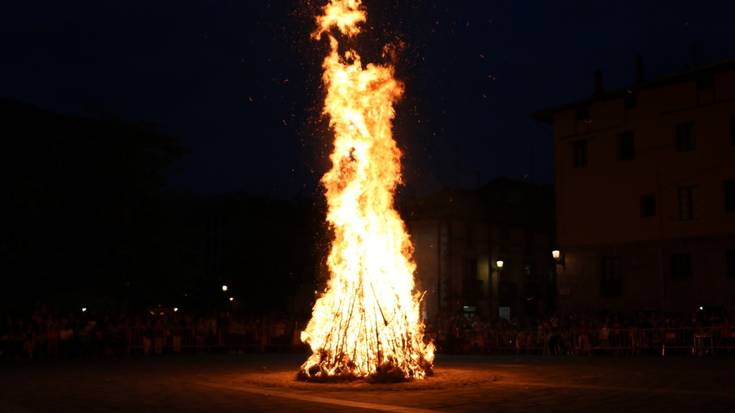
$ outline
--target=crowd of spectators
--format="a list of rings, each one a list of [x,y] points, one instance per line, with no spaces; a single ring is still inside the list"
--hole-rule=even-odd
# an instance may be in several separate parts
[[[40,308],[27,317],[6,317],[0,320],[0,359],[50,359],[94,356],[105,357],[120,357],[130,355],[158,355],[187,352],[271,352],[302,351],[306,348],[299,338],[307,320],[297,320],[283,316],[244,316],[226,312],[214,314],[191,314],[172,308],[153,308],[133,314],[99,314],[83,311],[61,315]],[[733,352],[735,348],[735,327],[727,314],[701,311],[691,315],[650,313],[640,313],[626,317],[619,315],[579,315],[553,316],[536,319],[483,319],[474,314],[458,314],[427,325],[427,333],[435,342],[439,352],[454,353],[567,355],[616,354],[664,354],[674,352]]]
[[[303,326],[300,321],[277,316],[236,316],[228,312],[214,314],[191,314],[171,308],[154,308],[135,314],[95,314],[86,310],[61,315],[43,310],[34,311],[30,317],[6,317],[0,320],[0,359],[41,359],[72,358],[88,356],[118,357],[137,354],[148,355],[189,352],[263,352],[292,351],[303,347],[298,338]]]
[[[653,312],[643,312],[628,316],[617,314],[549,316],[537,319],[504,319],[486,320],[469,313],[440,319],[436,327],[435,334],[440,350],[449,353],[503,353],[556,355],[625,354],[666,354],[667,349],[671,352],[690,352],[694,351],[713,352],[717,350],[728,352],[735,350],[735,325],[724,312],[707,312],[703,310],[690,314],[668,314]]]

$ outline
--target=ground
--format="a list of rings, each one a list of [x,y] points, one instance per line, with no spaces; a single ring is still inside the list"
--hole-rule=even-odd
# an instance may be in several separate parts
[[[293,377],[304,355],[202,355],[114,360],[85,360],[54,362],[29,362],[0,365],[0,413],[70,412],[308,412],[373,411],[412,413],[427,412],[624,412],[735,412],[735,387],[732,380],[735,358],[653,358],[579,357],[575,358],[438,356],[436,376],[422,382],[387,385],[374,385],[365,383],[321,384],[296,382]]]

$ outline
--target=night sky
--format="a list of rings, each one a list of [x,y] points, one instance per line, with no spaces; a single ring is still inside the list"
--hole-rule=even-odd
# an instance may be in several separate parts
[[[286,198],[315,196],[318,179],[325,169],[330,140],[321,111],[320,63],[327,46],[308,39],[321,1],[206,1],[129,0],[108,2],[15,1],[0,7],[0,95],[62,112],[149,122],[179,139],[190,153],[169,172],[169,188],[200,193],[242,192]],[[735,56],[734,2],[682,1],[483,1],[369,0],[367,33],[352,44],[371,53],[389,42],[400,46],[396,75],[407,84],[406,96],[397,108],[396,137],[405,154],[406,192],[419,193],[447,186],[472,186],[501,175],[543,183],[553,182],[551,133],[528,116],[532,111],[591,95],[594,69],[603,70],[607,89],[624,87],[633,80],[634,55],[642,54],[648,78]]]

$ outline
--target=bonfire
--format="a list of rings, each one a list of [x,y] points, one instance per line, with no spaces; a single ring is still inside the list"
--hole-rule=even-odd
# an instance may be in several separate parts
[[[394,66],[387,64],[364,64],[356,50],[341,50],[340,39],[357,37],[368,16],[360,0],[331,0],[317,19],[317,29],[311,36],[316,40],[328,39],[330,50],[323,62],[323,81],[326,91],[324,114],[328,116],[334,137],[331,168],[322,178],[328,207],[327,219],[334,236],[327,262],[330,273],[329,283],[314,305],[312,317],[300,338],[311,347],[312,354],[301,367],[299,378],[318,381],[356,379],[391,381],[422,379],[431,374],[435,347],[426,339],[420,310],[422,294],[416,290],[414,280],[415,264],[412,258],[413,247],[403,221],[394,207],[394,193],[401,180],[401,153],[392,135],[392,124],[395,114],[394,105],[404,92],[403,84],[394,78]]]

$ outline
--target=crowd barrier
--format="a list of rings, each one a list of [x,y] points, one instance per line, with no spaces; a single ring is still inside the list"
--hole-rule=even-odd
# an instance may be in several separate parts
[[[618,355],[659,354],[663,356],[674,354],[706,355],[711,354],[735,354],[735,330],[719,328],[615,328],[575,332],[566,331],[555,334],[541,334],[535,329],[490,333],[486,335],[478,334],[460,334],[461,347],[453,352],[472,352],[504,354],[573,355],[611,354]],[[299,350],[305,347],[298,338],[298,332],[288,329],[277,335],[258,333],[200,332],[190,329],[176,329],[158,333],[147,333],[141,330],[132,330],[128,337],[128,353],[151,354],[190,352],[281,352]],[[442,342],[438,349],[443,350]]]
[[[491,333],[485,350],[492,353],[543,354],[570,355],[611,354],[620,355],[657,354],[663,356],[674,354],[690,354],[698,356],[712,354],[735,354],[735,332],[734,328],[711,327],[713,328],[627,328],[597,329],[586,331],[562,331],[558,333],[540,333],[536,330],[522,330],[513,332]]]
[[[735,327],[685,328],[631,328],[557,329],[552,332],[542,329],[454,330],[454,334],[439,334],[436,343],[439,352],[456,353],[562,355],[624,355],[633,356],[642,354],[663,356],[690,354],[695,356],[735,354]],[[91,336],[77,336],[73,342],[50,342],[34,344],[19,339],[0,341],[0,354],[26,354],[44,353],[52,357],[56,355],[109,354],[133,354],[150,355],[176,353],[219,352],[223,353],[240,352],[250,353],[303,351],[307,347],[299,340],[300,328],[287,322],[247,329],[209,328],[127,328],[120,334],[97,341]]]

